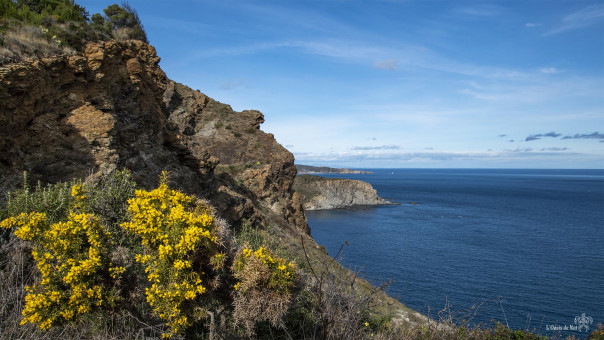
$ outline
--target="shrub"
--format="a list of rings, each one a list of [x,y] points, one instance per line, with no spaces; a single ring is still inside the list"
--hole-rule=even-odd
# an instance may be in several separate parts
[[[208,213],[209,207],[199,203],[192,197],[173,190],[169,190],[166,184],[168,175],[164,173],[159,187],[149,192],[140,190],[136,191],[136,198],[128,200],[131,221],[123,223],[122,227],[132,232],[140,237],[144,248],[143,252],[136,255],[136,261],[144,264],[150,286],[145,290],[148,302],[156,315],[165,320],[170,329],[164,336],[171,337],[181,333],[194,322],[206,316],[210,298],[202,299],[202,295],[209,289],[208,283],[214,279],[224,263],[225,257],[218,242],[212,217]]]
[[[22,213],[39,212],[45,214],[47,219],[50,223],[54,223],[66,217],[72,203],[71,189],[72,185],[80,184],[79,180],[68,183],[60,183],[43,187],[39,181],[33,191],[29,184],[28,172],[24,172],[22,188],[6,194],[6,205],[2,212],[1,218],[5,218],[11,216],[16,216]]]
[[[111,5],[104,9],[104,12],[106,16],[105,24],[115,32],[117,33],[117,38],[132,39],[136,39],[144,42],[148,42],[142,23],[136,11],[126,3],[121,6],[115,4]],[[97,22],[98,18],[96,18]]]
[[[9,217],[0,223],[0,228],[15,229],[14,235],[31,243],[33,257],[41,274],[41,281],[32,287],[26,287],[28,293],[25,299],[26,303],[21,324],[29,323],[38,324],[41,329],[47,329],[54,323],[60,323],[97,310],[106,305],[113,305],[115,297],[110,278],[115,279],[124,271],[123,267],[113,266],[110,260],[111,235],[107,233],[94,215],[71,210],[67,222],[49,223],[45,213],[36,212],[22,213],[15,217]],[[70,193],[78,204],[86,198],[81,185],[74,185]]]
[[[284,328],[283,318],[290,308],[295,287],[296,280],[298,276],[296,267],[292,262],[288,262],[284,259],[271,254],[270,250],[261,246],[255,251],[246,247],[235,258],[233,269],[234,276],[238,281],[234,286],[235,292],[233,317],[235,324],[244,326],[246,335],[251,336],[255,335],[255,327],[258,322],[267,321],[274,327]]]

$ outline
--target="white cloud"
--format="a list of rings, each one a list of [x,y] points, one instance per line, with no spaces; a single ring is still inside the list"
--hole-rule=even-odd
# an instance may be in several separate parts
[[[598,156],[591,154],[567,152],[568,148],[550,147],[552,148],[543,148],[538,151],[531,148],[520,148],[498,152],[491,151],[485,152],[385,152],[374,151],[354,152],[327,152],[323,153],[309,152],[294,152],[297,164],[362,164],[366,166],[372,166],[372,164],[406,166],[411,166],[415,164],[425,164],[443,166],[470,164],[480,163],[485,165],[492,164],[506,164],[514,166],[518,161],[527,164],[545,162],[567,162],[574,159],[591,159]]]
[[[537,23],[527,22],[525,25],[525,27],[529,28],[533,28],[543,26],[541,23]]]
[[[454,10],[454,13],[461,14],[469,16],[478,17],[491,17],[496,16],[502,13],[503,8],[495,5],[484,4],[480,5],[469,7],[458,8]]]
[[[386,59],[388,60],[376,61],[374,64],[375,67],[379,69],[390,70],[395,70],[399,67],[397,67],[397,63],[395,59]]]
[[[560,25],[545,33],[546,36],[551,35],[559,34],[565,32],[580,29],[592,25],[604,19],[604,4],[598,4],[589,6],[568,15],[562,19],[562,23]]]
[[[375,150],[397,150],[401,149],[401,146],[397,145],[383,145],[381,146],[354,146],[350,149],[353,150],[358,151]]]
[[[554,67],[547,67],[539,69],[541,70],[538,71],[545,74],[559,74],[565,72],[564,70],[561,70]]]
[[[520,81],[511,81],[485,84],[479,87],[473,86],[459,90],[458,92],[482,100],[496,102],[521,103],[546,103],[549,101],[562,98],[583,97],[602,98],[601,86],[602,82],[599,78],[576,77],[552,80],[535,75],[533,78],[523,79]]]
[[[241,87],[247,87],[247,82],[246,78],[241,78],[237,80],[232,82],[225,82],[220,85],[220,88],[223,90],[230,90]]]

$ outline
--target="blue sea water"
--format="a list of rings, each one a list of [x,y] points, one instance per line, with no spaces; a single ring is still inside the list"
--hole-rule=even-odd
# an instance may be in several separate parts
[[[393,278],[389,293],[411,308],[437,319],[437,312],[448,304],[455,316],[488,325],[495,320],[514,328],[536,329],[540,334],[585,337],[588,332],[576,330],[575,317],[591,317],[590,332],[600,322],[604,323],[604,170],[381,169],[365,175],[328,175],[324,176],[358,179],[371,183],[381,196],[401,205],[307,212],[312,235],[333,257],[346,240],[351,245],[344,247],[342,261],[344,265],[362,270],[361,275],[373,283],[380,283]]]

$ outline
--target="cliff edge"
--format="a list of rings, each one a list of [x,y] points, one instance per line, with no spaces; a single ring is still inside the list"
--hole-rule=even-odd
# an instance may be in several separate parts
[[[342,208],[361,205],[377,205],[392,204],[392,203],[378,196],[377,192],[369,183],[358,180],[343,179],[337,178],[328,178],[310,175],[298,175],[294,182],[294,190],[300,194],[303,206],[307,210],[318,210]]]
[[[199,92],[169,80],[158,65],[160,59],[151,45],[135,40],[89,43],[82,53],[29,60],[0,66],[0,192],[9,191],[20,185],[23,171],[28,171],[33,182],[54,183],[124,168],[130,169],[138,183],[146,188],[154,188],[161,170],[171,171],[171,187],[209,199],[224,219],[237,228],[244,220],[253,225],[269,224],[310,232],[298,195],[291,189],[296,173],[293,155],[275,141],[274,136],[259,130],[264,118],[259,111],[236,112],[228,105],[216,101]]]

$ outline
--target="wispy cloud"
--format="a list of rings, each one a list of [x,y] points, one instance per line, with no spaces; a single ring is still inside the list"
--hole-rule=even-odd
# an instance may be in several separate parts
[[[590,155],[579,153],[568,152],[569,148],[559,148],[555,147],[538,149],[528,148],[518,148],[511,150],[504,150],[500,152],[491,151],[485,152],[433,152],[429,151],[425,152],[328,152],[324,153],[306,152],[294,152],[296,161],[305,164],[368,164],[375,162],[382,164],[436,164],[443,161],[452,162],[456,164],[462,164],[465,162],[488,162],[486,164],[497,162],[507,162],[516,159],[530,159],[536,161],[549,160],[553,161],[560,160],[560,156],[564,155],[564,159],[568,161],[568,157],[593,157]]]
[[[247,82],[246,78],[242,78],[232,82],[225,82],[220,85],[220,88],[224,90],[230,90],[241,87],[247,87]]]
[[[555,152],[566,151],[570,149],[567,147],[548,147],[540,149],[540,151],[548,151]]]
[[[534,149],[530,147],[526,147],[528,148],[520,148],[512,149],[514,150],[509,149],[503,150],[507,152],[520,153],[530,152],[534,151]]]
[[[525,27],[529,28],[533,28],[542,26],[542,24],[541,23],[537,23],[527,22],[525,25]]]
[[[376,61],[374,64],[375,67],[379,69],[390,70],[395,70],[399,67],[397,67],[397,63],[395,59],[386,59],[388,60]]]
[[[455,9],[453,13],[474,17],[482,17],[486,18],[496,16],[502,13],[503,9],[501,6],[494,5],[488,4],[480,4],[475,6],[467,7],[463,7]]]
[[[545,74],[559,74],[565,72],[564,70],[561,70],[554,67],[547,67],[539,69],[541,70],[538,71]]]
[[[594,132],[590,134],[576,134],[572,136],[565,136],[561,139],[604,139],[604,133]]]
[[[597,4],[582,8],[582,9],[570,14],[563,18],[561,24],[558,26],[545,33],[545,36],[559,34],[565,32],[579,29],[590,26],[604,19],[604,4]]]
[[[530,135],[525,138],[525,141],[531,141],[540,139],[543,137],[549,137],[556,138],[562,135],[563,134],[557,133],[552,131],[552,132],[545,133],[541,134]]]
[[[457,92],[482,100],[493,102],[524,103],[543,103],[562,98],[583,97],[590,97],[601,98],[602,94],[601,90],[602,82],[601,78],[595,77],[569,77],[549,79],[544,76],[542,72],[533,72],[531,76],[521,77],[514,80],[493,82],[483,81],[477,78],[471,86],[462,89]]]
[[[307,39],[300,38],[278,39],[270,41],[224,46],[201,50],[191,56],[191,60],[208,57],[235,56],[270,52],[282,49],[296,49],[305,54],[322,56],[337,59],[343,62],[370,65],[377,68],[389,70],[410,69],[422,69],[442,72],[485,79],[514,79],[528,77],[532,75],[520,70],[482,65],[463,62],[444,56],[425,46],[384,40],[378,37],[358,37],[353,38],[348,37],[331,37],[323,36],[319,38]]]
[[[381,146],[355,146],[350,149],[353,150],[360,151],[363,150],[398,150],[402,148],[398,145],[383,145]]]

